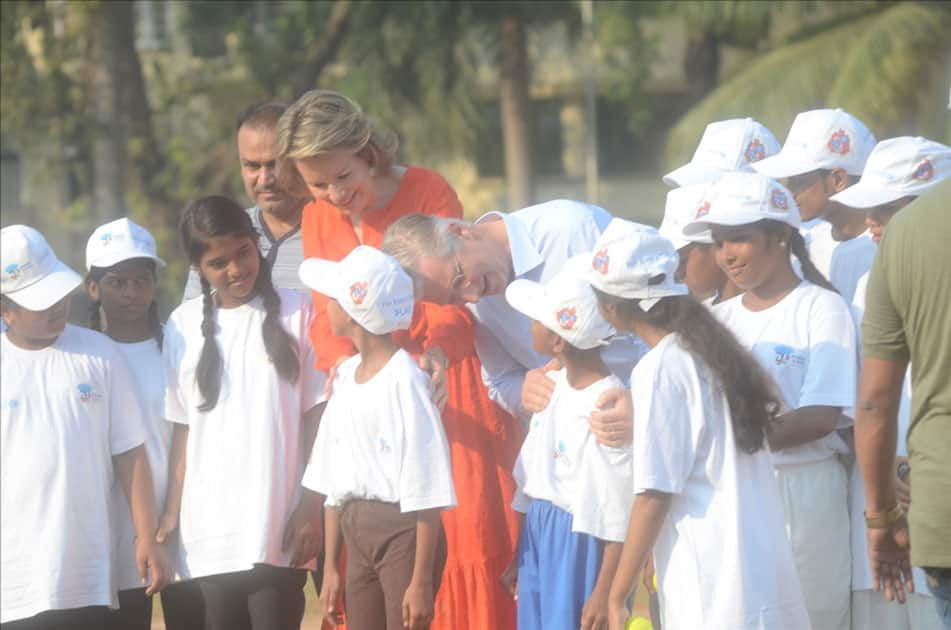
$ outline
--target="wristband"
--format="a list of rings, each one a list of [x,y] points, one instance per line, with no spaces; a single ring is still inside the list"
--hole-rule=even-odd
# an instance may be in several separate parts
[[[894,508],[884,513],[872,516],[865,512],[865,519],[867,528],[872,529],[886,529],[904,517],[904,512],[900,504],[896,504]]]

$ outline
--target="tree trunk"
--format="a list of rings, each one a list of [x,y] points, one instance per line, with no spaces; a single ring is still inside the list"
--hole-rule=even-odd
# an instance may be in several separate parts
[[[501,53],[500,98],[506,175],[509,192],[509,209],[516,209],[531,205],[534,199],[534,178],[531,154],[531,111],[529,95],[529,75],[525,28],[522,17],[510,13],[502,18],[501,29]]]
[[[116,44],[122,39],[120,14],[128,11],[131,20],[132,3],[123,2],[98,2],[88,5],[85,54],[85,73],[88,109],[92,121],[91,138],[92,180],[92,214],[98,225],[126,214],[125,193],[126,138],[120,120],[121,116],[118,77],[122,55],[128,53]]]
[[[703,30],[688,31],[684,61],[684,69],[687,80],[690,99],[692,103],[698,102],[717,86],[719,63],[719,43],[713,33]]]

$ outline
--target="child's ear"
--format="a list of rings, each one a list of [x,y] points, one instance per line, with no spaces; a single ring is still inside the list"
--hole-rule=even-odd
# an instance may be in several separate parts
[[[90,297],[93,302],[100,302],[100,288],[98,283],[88,278],[85,282],[86,289]]]

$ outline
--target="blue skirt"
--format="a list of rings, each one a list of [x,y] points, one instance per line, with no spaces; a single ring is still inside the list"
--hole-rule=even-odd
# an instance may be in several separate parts
[[[533,500],[524,519],[518,547],[519,568],[518,577],[518,630],[578,630],[580,623],[582,610],[596,583],[603,550],[603,543],[595,537],[572,532],[573,515],[547,501]]]

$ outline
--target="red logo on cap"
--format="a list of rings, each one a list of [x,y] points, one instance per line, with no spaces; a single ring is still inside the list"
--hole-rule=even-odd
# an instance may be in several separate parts
[[[849,153],[850,149],[850,139],[847,133],[842,129],[840,129],[831,135],[827,145],[830,152],[842,155]]]
[[[775,208],[782,210],[788,210],[788,200],[786,195],[781,189],[772,189],[770,196],[770,204]]]
[[[753,138],[747,147],[744,153],[745,158],[747,162],[755,162],[763,159],[766,157],[765,152],[765,147],[757,138]]]
[[[571,330],[577,322],[577,316],[575,308],[570,307],[566,307],[559,310],[556,314],[557,321],[560,327],[567,330]]]
[[[592,268],[602,274],[607,274],[610,260],[606,249],[602,249],[596,253],[592,261]]]
[[[710,209],[710,201],[704,201],[697,210],[695,217],[696,220],[708,214]]]
[[[925,158],[917,165],[912,175],[913,179],[921,181],[928,181],[934,176],[934,169],[932,164],[929,159]]]
[[[363,303],[367,295],[367,282],[358,282],[350,285],[350,296],[353,303],[358,305]]]

